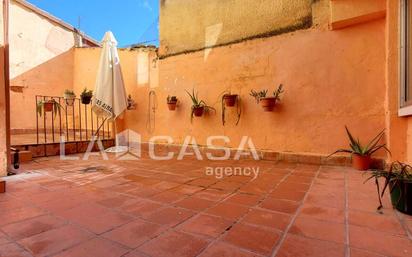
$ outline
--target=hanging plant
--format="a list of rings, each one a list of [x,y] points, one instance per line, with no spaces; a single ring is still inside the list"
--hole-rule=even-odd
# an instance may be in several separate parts
[[[191,93],[187,91],[186,90],[187,93],[190,97],[192,101],[191,112],[191,121],[192,123],[193,119],[194,116],[199,117],[203,116],[204,112],[215,111],[216,111],[213,107],[209,106],[205,103],[205,101],[199,99],[198,94],[198,92],[195,92],[194,88]]]
[[[170,111],[174,111],[176,108],[178,100],[176,96],[168,96],[167,98],[167,102],[168,108]]]
[[[236,126],[239,123],[241,114],[241,107],[240,98],[237,94],[233,94],[227,93],[225,95],[224,93],[221,99],[222,111],[222,121],[223,127],[226,123],[226,107],[232,107],[236,106],[237,117]]]
[[[64,97],[67,106],[73,106],[74,104],[74,103],[76,96],[74,92],[72,90],[66,89],[64,93],[63,99]]]
[[[36,110],[40,117],[44,114],[43,113],[49,112],[53,112],[54,117],[58,112],[60,117],[61,113],[61,109],[65,110],[64,109],[60,104],[53,99],[49,100],[43,100],[38,102],[36,106]]]
[[[276,91],[273,92],[273,96],[267,96],[268,90],[263,90],[259,91],[251,90],[250,95],[255,98],[256,102],[261,104],[261,105],[265,112],[269,112],[273,111],[277,101],[280,101],[280,95],[284,92],[283,90],[283,86],[284,85],[280,84]]]
[[[90,104],[93,94],[93,91],[91,90],[86,89],[88,88],[84,88],[84,89],[80,96],[81,98],[81,102],[86,105]]]

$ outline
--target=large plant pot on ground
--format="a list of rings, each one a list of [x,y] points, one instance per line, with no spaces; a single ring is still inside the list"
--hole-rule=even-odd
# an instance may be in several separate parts
[[[199,117],[201,117],[203,115],[204,111],[204,107],[203,106],[201,107],[195,107],[193,110],[194,116]]]
[[[223,98],[225,102],[225,104],[227,107],[231,107],[235,106],[237,97],[239,95],[233,94],[235,95],[226,94],[228,95],[224,95]]]
[[[276,98],[274,97],[264,97],[266,98],[261,98],[259,102],[265,112],[269,112],[273,111],[276,104]]]
[[[406,214],[412,215],[412,181],[405,181],[399,180],[395,183],[396,182],[390,182],[389,186],[390,190],[391,200],[393,207],[397,209],[399,211]]]
[[[353,154],[352,157],[352,167],[355,169],[362,171],[367,170],[370,168],[372,161],[371,156],[368,155],[364,156],[357,154]]]

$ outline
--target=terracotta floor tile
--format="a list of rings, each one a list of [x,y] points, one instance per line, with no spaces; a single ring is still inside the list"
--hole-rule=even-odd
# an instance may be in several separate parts
[[[44,215],[46,211],[40,210],[42,209],[26,206],[22,207],[9,210],[10,209],[5,209],[0,212],[0,226],[8,224],[17,222],[38,216]]]
[[[148,200],[142,199],[140,199],[135,203],[127,205],[121,207],[120,210],[128,214],[140,217],[144,217],[166,206],[160,203]]]
[[[91,233],[85,231],[71,225],[66,225],[66,226],[51,230],[19,241],[20,244],[30,251],[33,255],[40,256],[52,255],[61,251],[69,248],[77,244],[85,241],[89,239],[93,236]]]
[[[107,240],[100,238],[95,238],[68,249],[53,256],[56,257],[95,257],[99,256],[110,257],[118,257],[122,256],[128,252],[129,250],[117,244]]]
[[[220,190],[214,189],[205,189],[207,190],[203,190],[196,193],[193,195],[196,197],[213,201],[217,201],[221,200],[229,195],[231,193]]]
[[[117,195],[119,196],[112,197],[98,201],[97,203],[104,206],[108,208],[118,208],[122,206],[130,204],[136,202],[136,199],[132,197],[124,195]]]
[[[202,211],[216,204],[216,203],[217,202],[195,197],[189,197],[175,203],[175,205],[183,208],[190,209],[196,211]]]
[[[276,257],[345,257],[345,248],[343,244],[306,238],[294,235],[288,234],[285,240],[277,253]]]
[[[257,209],[253,209],[242,219],[242,223],[249,223],[260,226],[264,226],[270,228],[272,228],[284,231],[287,227],[291,221],[291,216],[287,214],[285,214],[273,212],[262,210]]]
[[[291,182],[287,182],[285,181],[281,183],[275,188],[279,190],[292,191],[290,190],[295,191],[305,192],[310,189],[310,184],[301,183]]]
[[[138,250],[134,250],[129,253],[123,256],[126,257],[151,257],[143,253]]]
[[[111,240],[119,243],[129,248],[135,248],[139,246],[149,240],[157,236],[164,231],[166,228],[159,225],[148,222],[141,220],[136,220],[126,224],[102,235],[104,237]]]
[[[304,203],[300,212],[299,216],[307,216],[316,219],[333,222],[344,223],[345,219],[345,215],[343,209],[341,209],[330,207],[321,206],[313,205],[308,203]]]
[[[49,230],[57,228],[67,224],[67,221],[57,217],[50,215],[43,215],[45,216],[40,216],[26,220],[20,222],[7,225],[1,228],[7,235],[15,240],[19,240],[39,234]]]
[[[0,231],[0,246],[3,245],[10,243],[11,243],[11,241],[8,237],[7,235]]]
[[[351,225],[350,224],[349,229],[350,245],[353,247],[368,250],[372,252],[379,253],[390,256],[403,257],[411,256],[412,252],[412,245],[411,240],[405,237],[394,236],[389,234],[372,230],[368,228]]]
[[[247,249],[254,252],[264,255],[269,255],[280,238],[280,233],[274,232],[273,230],[269,230],[247,225],[239,223],[232,227],[224,237],[223,239],[224,241],[236,246]]]
[[[203,252],[198,256],[205,257],[255,257],[258,256],[254,253],[249,252],[241,249],[232,245],[221,242],[216,242],[211,245]]]
[[[306,192],[304,192],[293,190],[286,190],[276,189],[268,195],[273,198],[278,199],[280,199],[294,201],[298,202],[301,201],[302,201],[306,194]]]
[[[150,200],[156,201],[157,202],[170,204],[171,203],[179,201],[187,197],[187,195],[184,195],[184,194],[171,191],[165,191],[154,195],[150,197]]]
[[[238,204],[248,206],[254,206],[259,203],[259,202],[262,197],[260,196],[248,194],[240,193],[236,193],[224,201],[227,203]]]
[[[198,255],[207,245],[209,242],[203,239],[184,233],[171,231],[167,233],[162,235],[138,248],[142,252],[150,256],[155,257],[163,257],[167,256],[180,257],[190,257]]]
[[[223,233],[231,226],[233,222],[219,217],[210,216],[208,215],[201,214],[198,216],[193,217],[184,223],[180,225],[177,229],[181,230],[185,232],[192,233],[213,237],[217,237]]]
[[[293,201],[283,200],[272,198],[269,197],[260,204],[261,209],[262,208],[267,209],[274,211],[281,212],[289,214],[294,214],[297,210],[299,206],[299,203]]]
[[[190,185],[202,187],[208,187],[216,183],[217,181],[213,179],[200,178],[196,179],[187,183]]]
[[[377,213],[366,212],[353,210],[349,210],[349,224],[360,226],[363,226],[380,231],[389,233],[395,235],[401,235],[405,236],[406,234],[405,230],[402,227],[397,217],[390,215],[385,215]]]
[[[224,181],[220,181],[210,186],[210,188],[227,191],[234,191],[242,186],[242,184],[237,182],[230,182]]]
[[[146,219],[152,222],[159,224],[171,226],[174,226],[188,219],[194,215],[195,213],[191,211],[185,209],[179,208],[169,207],[165,208],[157,211],[149,215],[148,215]]]
[[[353,248],[351,248],[350,251],[350,256],[353,257],[385,257],[385,256],[380,254],[371,252],[364,250],[357,249]]]
[[[237,220],[249,211],[249,208],[245,206],[238,205],[226,203],[221,203],[207,210],[206,212],[213,215],[219,216],[226,219],[231,220]]]
[[[26,251],[20,246],[15,243],[7,243],[9,244],[2,245],[0,248],[0,256],[5,257],[31,257],[32,255],[28,252]]]
[[[343,244],[345,240],[345,233],[344,224],[338,223],[327,222],[321,221],[307,217],[298,217],[292,226],[289,231],[290,233],[307,237],[312,238],[335,242]]]

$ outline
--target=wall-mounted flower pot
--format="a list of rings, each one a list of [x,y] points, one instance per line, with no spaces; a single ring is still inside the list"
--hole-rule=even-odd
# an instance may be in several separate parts
[[[67,106],[72,106],[74,105],[75,97],[74,95],[65,94],[64,97]]]
[[[197,117],[201,117],[203,115],[204,111],[204,107],[203,106],[201,107],[195,107],[193,110],[194,115]]]
[[[0,193],[5,193],[6,191],[6,181],[0,181]]]
[[[389,186],[390,190],[391,200],[393,207],[395,208],[401,212],[407,214],[412,215],[412,181],[397,180],[397,182],[390,182]]]
[[[52,100],[48,100],[50,101],[44,102],[43,106],[44,108],[44,112],[52,112],[53,110],[54,101]]]
[[[90,104],[92,96],[82,96],[81,99],[82,104],[83,104],[87,105]]]
[[[176,110],[177,102],[177,101],[172,101],[167,103],[168,107],[168,108],[170,111],[174,111]]]
[[[223,96],[224,102],[225,100],[225,104],[227,107],[231,107],[235,106],[237,98],[238,95],[234,94],[233,95],[229,94],[227,94]]]
[[[362,171],[367,170],[370,168],[372,160],[370,156],[364,156],[356,154],[353,154],[352,157],[352,167],[355,169]]]
[[[276,104],[276,98],[274,97],[264,97],[266,98],[261,98],[259,102],[265,112],[269,112],[273,111]]]

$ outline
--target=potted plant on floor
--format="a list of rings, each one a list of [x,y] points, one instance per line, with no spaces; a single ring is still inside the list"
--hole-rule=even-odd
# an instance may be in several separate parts
[[[379,204],[378,210],[380,210],[383,206],[381,198],[382,198],[387,188],[389,187],[391,200],[393,207],[403,213],[407,214],[412,215],[412,167],[407,164],[399,162],[393,162],[388,170],[374,170],[369,178],[365,182],[375,178],[375,183],[377,187],[377,191],[379,200]],[[380,193],[379,178],[383,178],[385,182],[381,192]]]
[[[92,96],[93,96],[93,91],[91,90],[86,89],[88,88],[84,88],[84,89],[80,96],[81,98],[81,102],[86,105],[90,104]]]
[[[72,90],[66,89],[64,93],[64,98],[67,106],[73,106],[74,104],[74,103],[76,96],[74,92]]]
[[[168,108],[170,111],[174,111],[176,109],[177,103],[178,100],[176,96],[168,96],[167,98],[167,102]]]
[[[6,191],[6,181],[4,181],[0,180],[0,193],[5,193]]]
[[[204,113],[212,110],[215,111],[215,110],[213,107],[209,106],[205,103],[205,101],[199,99],[198,94],[193,88],[192,93],[186,91],[187,93],[190,97],[192,101],[191,112],[191,121],[193,121],[193,118],[194,116],[199,117],[203,116]]]
[[[268,90],[263,90],[259,91],[251,90],[250,95],[255,98],[256,102],[260,104],[265,112],[269,112],[273,111],[277,101],[280,101],[280,95],[284,92],[283,90],[283,86],[284,85],[280,84],[276,91],[273,92],[273,96],[267,96],[268,92]]]
[[[50,112],[54,111],[53,112],[53,114],[56,115],[57,113],[61,114],[61,109],[64,109],[60,104],[53,99],[49,100],[43,100],[38,102],[36,107],[37,112],[39,115],[41,117],[43,113]]]
[[[378,150],[383,149],[390,153],[389,149],[388,149],[384,143],[380,143],[384,135],[384,129],[377,135],[365,146],[360,143],[359,139],[355,139],[352,135],[347,127],[345,125],[346,132],[348,136],[350,142],[349,143],[350,149],[339,149],[330,155],[327,157],[329,157],[337,153],[347,153],[351,154],[352,160],[352,167],[358,170],[369,170],[372,160],[371,156]]]
[[[226,123],[226,107],[234,107],[236,104],[236,109],[237,117],[236,126],[239,123],[241,115],[241,110],[240,97],[236,94],[232,94],[229,92],[224,92],[221,99],[222,111],[222,121],[223,127]]]

